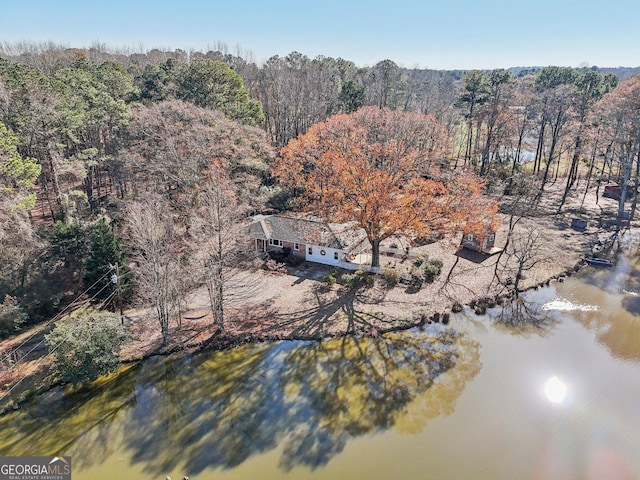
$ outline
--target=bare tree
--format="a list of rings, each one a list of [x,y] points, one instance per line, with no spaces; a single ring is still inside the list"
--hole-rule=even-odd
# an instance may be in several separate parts
[[[196,238],[195,260],[199,279],[207,288],[213,318],[220,331],[224,331],[225,304],[228,297],[230,282],[233,277],[246,249],[242,241],[242,220],[246,209],[241,206],[234,192],[234,184],[226,178],[222,169],[213,167],[209,173],[209,181],[205,188],[199,192],[199,208],[194,220],[194,228],[190,230]]]
[[[618,183],[621,189],[618,208],[618,221],[620,225],[624,216],[625,203],[631,195],[635,195],[634,187],[637,191],[637,178],[639,174],[640,166],[638,159],[640,159],[640,75],[637,75],[622,83],[612,92],[606,95],[598,105],[608,119],[610,136],[616,145],[614,158],[619,166],[619,174]]]
[[[181,249],[174,232],[175,225],[166,204],[158,197],[153,196],[139,202],[132,203],[127,209],[127,222],[130,244],[133,249],[132,258],[135,262],[134,272],[139,296],[147,304],[152,304],[161,329],[164,346],[168,341],[170,320],[175,317],[178,322],[181,316],[186,289],[180,264]]]
[[[520,223],[524,218],[511,216],[507,242],[502,253],[496,262],[494,277],[508,292],[511,298],[518,298],[522,291],[521,282],[526,278],[525,273],[533,269],[540,264],[549,260],[542,254],[542,240],[538,229],[534,223],[523,227]]]
[[[502,69],[494,69],[486,75],[486,85],[488,92],[486,104],[481,110],[481,114],[486,122],[486,128],[484,144],[481,156],[480,176],[486,175],[490,160],[490,153],[496,142],[498,134],[502,127],[501,122],[508,120],[508,116],[504,113],[508,111],[516,83],[514,77],[509,71]]]

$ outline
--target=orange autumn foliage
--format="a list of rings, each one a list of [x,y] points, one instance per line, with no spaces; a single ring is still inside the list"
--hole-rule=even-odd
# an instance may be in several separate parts
[[[335,222],[354,222],[366,232],[373,251],[373,266],[379,265],[379,243],[395,234],[423,237],[435,230],[444,234],[460,230],[479,231],[489,224],[497,210],[494,202],[482,195],[482,182],[472,174],[461,174],[442,181],[438,166],[448,150],[449,144],[446,128],[432,116],[370,107],[365,107],[352,114],[337,115],[317,124],[283,148],[274,165],[274,173],[282,183],[301,193],[298,198],[305,207]]]

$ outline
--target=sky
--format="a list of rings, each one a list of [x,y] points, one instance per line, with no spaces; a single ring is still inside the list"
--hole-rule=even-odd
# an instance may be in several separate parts
[[[390,59],[400,66],[437,69],[482,69],[554,65],[565,66],[640,67],[640,0],[528,0],[386,0],[351,1],[347,0],[105,0],[0,0],[0,43],[47,42],[80,48],[99,43],[111,48],[141,51],[159,48],[207,51],[222,43],[233,53],[251,54],[253,60],[260,63],[275,55],[285,56],[295,50],[311,58],[321,55],[349,60],[360,66],[371,66],[382,60]]]

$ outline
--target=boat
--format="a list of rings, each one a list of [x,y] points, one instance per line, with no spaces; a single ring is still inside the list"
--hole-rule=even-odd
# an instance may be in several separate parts
[[[609,260],[595,257],[589,257],[585,258],[585,260],[589,265],[598,266],[611,267],[613,266],[613,262]]]

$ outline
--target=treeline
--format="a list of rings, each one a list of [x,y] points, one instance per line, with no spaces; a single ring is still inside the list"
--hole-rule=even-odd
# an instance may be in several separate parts
[[[526,69],[456,72],[401,68],[389,59],[365,68],[340,58],[318,57],[312,59],[295,52],[283,57],[274,56],[259,66],[249,55],[233,54],[223,48],[205,53],[180,51],[114,52],[99,46],[88,49],[70,49],[52,45],[4,45],[0,52],[0,242],[0,300],[0,335],[11,333],[26,321],[47,318],[79,294],[115,309],[116,302],[136,298],[154,307],[161,324],[179,316],[187,289],[207,285],[217,320],[222,325],[227,266],[239,262],[238,225],[249,214],[286,207],[287,191],[270,178],[270,166],[279,149],[314,125],[338,113],[351,113],[366,105],[429,115],[446,129],[438,162],[445,171],[472,170],[486,178],[490,191],[509,195],[525,188],[540,197],[549,183],[563,181],[564,192],[559,211],[568,197],[612,180],[621,186],[619,218],[635,212],[635,199],[630,213],[625,211],[625,196],[636,191],[639,173],[640,119],[640,77],[621,70],[622,77],[596,68],[549,67]],[[121,266],[122,284],[110,279],[115,265]]]

